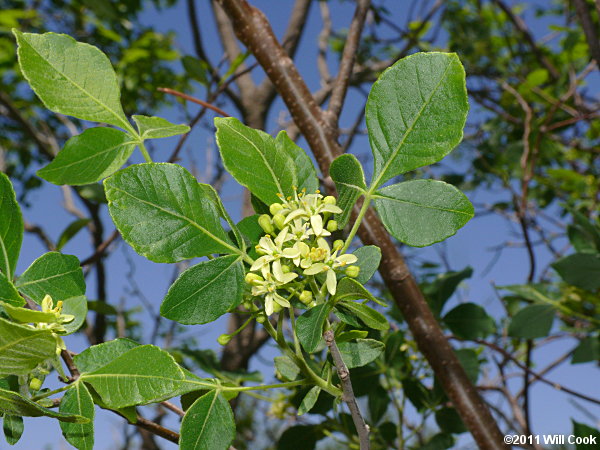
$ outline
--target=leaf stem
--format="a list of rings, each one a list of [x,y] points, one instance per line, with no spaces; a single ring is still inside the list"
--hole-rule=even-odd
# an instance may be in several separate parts
[[[139,147],[141,152],[144,157],[145,161],[148,163],[152,163],[153,161],[143,142],[140,139],[140,142],[138,144]]]
[[[60,388],[37,395],[31,398],[32,401],[35,401],[40,400],[67,390],[73,387],[74,384],[68,384]]]
[[[371,200],[371,193],[370,191],[365,194],[362,206],[356,219],[341,250],[340,249],[340,254],[344,254],[348,249],[359,228],[362,221],[369,207]]]
[[[231,391],[242,392],[247,391],[266,390],[278,388],[286,388],[304,385],[310,384],[311,380],[304,379],[290,382],[286,382],[274,384],[253,386],[223,386],[218,389],[225,391]]]

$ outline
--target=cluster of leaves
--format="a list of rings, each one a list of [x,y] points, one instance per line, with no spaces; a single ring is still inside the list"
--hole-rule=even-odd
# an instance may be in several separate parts
[[[134,407],[180,396],[186,413],[181,426],[180,448],[227,448],[236,432],[228,399],[245,390],[305,386],[298,408],[299,415],[312,410],[324,390],[336,404],[342,399],[334,364],[324,351],[323,332],[332,329],[344,364],[351,369],[366,369],[374,364],[396,364],[396,351],[403,341],[401,333],[388,333],[389,323],[383,315],[365,302],[381,303],[364,286],[379,266],[380,252],[376,247],[358,248],[351,257],[360,269],[348,276],[340,272],[334,286],[321,278],[326,274],[308,270],[302,274],[305,285],[317,285],[314,303],[298,318],[294,309],[280,311],[275,325],[265,315],[265,298],[243,280],[255,262],[253,251],[270,227],[253,215],[236,225],[227,213],[215,189],[199,182],[179,164],[153,163],[145,147],[145,140],[186,133],[190,128],[155,117],[134,115],[135,129],[123,111],[117,79],[108,59],[96,48],[60,34],[27,34],[15,30],[21,71],[44,104],[54,112],[122,128],[96,127],[70,139],[52,162],[38,172],[39,176],[55,184],[86,185],[103,180],[110,215],[125,241],[141,255],[156,263],[172,263],[204,256],[209,258],[184,271],[170,288],[161,308],[161,315],[185,325],[210,323],[228,312],[237,311],[262,324],[284,353],[274,363],[283,384],[242,387],[228,379],[202,379],[183,368],[164,349],[121,339],[93,346],[74,358],[77,375],[67,378],[56,355],[66,350],[54,331],[16,323],[36,324],[51,320],[61,322],[68,333],[79,329],[86,316],[85,288],[77,258],[57,253],[45,254],[14,282],[13,276],[23,231],[19,211],[10,182],[2,175],[3,216],[20,219],[2,222],[5,263],[0,267],[4,331],[0,335],[6,352],[6,400],[0,403],[11,436],[15,436],[19,416],[45,415],[62,418],[65,437],[78,448],[92,448],[94,405],[117,411],[133,423],[136,419]],[[395,64],[374,84],[367,106],[367,123],[375,161],[373,181],[367,186],[360,163],[353,155],[342,155],[332,164],[331,174],[339,193],[335,215],[335,225],[346,226],[354,203],[363,196],[362,208],[342,247],[348,249],[372,199],[389,233],[411,246],[426,246],[451,236],[473,216],[473,207],[462,193],[449,184],[432,180],[415,180],[383,187],[391,178],[442,159],[460,142],[468,108],[463,68],[455,54],[432,53],[414,55]],[[296,195],[294,188],[315,190],[319,182],[309,157],[283,132],[276,138],[245,126],[235,119],[216,120],[218,143],[226,169],[253,194],[256,211],[264,212],[282,199]],[[68,384],[54,391],[42,389],[41,373],[50,362]],[[47,312],[23,307],[26,297],[39,304],[47,294],[64,303],[61,317],[58,303]],[[49,396],[64,391],[58,415],[47,408]],[[137,146],[147,162],[122,168]],[[22,339],[46,339],[48,346],[28,346],[25,352]],[[310,217],[313,232],[326,237],[320,221]],[[284,335],[286,312],[291,326],[291,344]],[[375,403],[374,425],[385,410]],[[358,374],[354,383],[366,383]]]

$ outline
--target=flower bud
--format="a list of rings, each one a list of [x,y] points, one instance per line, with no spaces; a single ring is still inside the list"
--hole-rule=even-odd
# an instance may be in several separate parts
[[[273,217],[273,224],[280,230],[284,228],[285,224],[285,217],[281,214],[275,214]]]
[[[346,268],[345,273],[348,277],[355,278],[359,275],[360,271],[360,267],[359,266],[351,265]]]
[[[336,250],[340,250],[342,249],[344,245],[344,241],[340,239],[334,241],[333,246],[334,251]]]
[[[271,215],[273,215],[273,216],[277,214],[283,209],[283,205],[279,203],[272,203],[269,208]]]
[[[330,232],[334,232],[337,231],[338,227],[338,225],[337,221],[333,220],[329,220],[331,221],[328,221],[326,229]]]
[[[260,313],[260,314],[256,316],[256,322],[260,324],[264,323],[267,319],[264,313]]]
[[[217,340],[218,343],[223,346],[228,344],[232,338],[232,336],[227,334],[223,334],[219,336]]]
[[[250,272],[248,273],[247,273],[245,277],[245,281],[249,284],[253,285],[257,284],[254,282],[260,282],[264,281],[263,277],[260,276],[260,275]]]
[[[311,291],[304,290],[304,291],[300,294],[299,299],[302,303],[308,306],[311,303],[313,296]]]
[[[323,203],[325,204],[336,205],[337,201],[335,197],[333,196],[327,196],[323,199]]]
[[[268,234],[274,234],[274,228],[272,224],[270,216],[266,214],[264,214],[259,217],[258,222],[261,228]]]
[[[39,379],[34,377],[34,378],[31,379],[29,384],[29,388],[34,391],[39,391],[42,386],[42,381]]]
[[[291,272],[291,268],[287,265],[283,264],[281,265],[282,271],[284,274],[289,273]]]

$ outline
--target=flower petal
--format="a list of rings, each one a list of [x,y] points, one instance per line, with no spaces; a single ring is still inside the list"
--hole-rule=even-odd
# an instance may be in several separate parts
[[[270,316],[273,312],[273,294],[271,293],[269,294],[267,294],[265,298],[265,312],[267,316]]]
[[[310,219],[311,225],[315,235],[319,236],[322,234],[323,230],[323,226],[322,217],[317,214],[310,217]]]
[[[306,275],[314,275],[322,272],[328,269],[329,268],[326,264],[320,263],[315,263],[302,272]]]
[[[351,264],[355,263],[358,259],[355,255],[351,254],[344,254],[342,255],[341,255],[336,258],[336,262],[340,264],[341,265]]]
[[[335,295],[337,286],[337,281],[335,273],[332,269],[327,272],[326,285],[328,290],[331,295]]]

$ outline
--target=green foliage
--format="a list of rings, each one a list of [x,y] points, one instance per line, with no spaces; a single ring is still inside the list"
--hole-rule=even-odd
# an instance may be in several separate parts
[[[186,325],[201,324],[212,322],[230,310],[240,304],[242,300],[244,271],[240,256],[230,255],[197,264],[183,272],[170,288],[161,306],[160,312],[162,316]]]
[[[6,277],[4,273],[0,272],[0,301],[16,306],[22,306],[26,301],[20,296],[15,287]]]
[[[375,360],[383,352],[385,347],[384,344],[374,339],[357,339],[356,342],[341,342],[338,346],[344,362],[348,368],[352,368],[361,367]]]
[[[381,251],[378,247],[370,245],[360,247],[352,253],[357,256],[358,260],[356,264],[361,268],[358,277],[355,279],[362,284],[366,284],[376,272],[379,266],[381,259]]]
[[[331,308],[328,304],[321,304],[323,305],[318,305],[304,312],[296,321],[296,332],[299,340],[303,347],[308,353],[312,353],[316,351],[319,345],[323,343],[323,329]]]
[[[554,307],[547,305],[534,304],[525,307],[518,312],[512,319],[508,328],[508,332],[509,336],[526,339],[532,339],[546,337],[550,332],[554,319]]]
[[[68,140],[65,146],[51,163],[37,172],[38,176],[57,185],[84,185],[94,183],[111,175],[123,166],[135,149],[136,143],[130,135],[119,130],[105,127],[89,128],[82,133]]]
[[[6,440],[9,445],[15,445],[20,439],[24,430],[24,425],[22,416],[11,415],[5,414],[2,420],[3,422],[3,430]]]
[[[56,300],[64,300],[70,298],[84,295],[86,288],[82,270],[77,257],[70,255],[66,255],[56,252],[50,252],[41,256],[33,262],[25,272],[17,279],[16,286],[19,290],[40,305],[45,295],[49,295]]]
[[[0,270],[6,277],[8,281],[12,281],[21,246],[23,235],[23,220],[19,206],[16,201],[15,193],[9,179],[4,173],[0,173]]]
[[[148,139],[162,138],[174,136],[187,133],[190,131],[190,127],[182,124],[177,125],[170,122],[165,119],[158,117],[151,117],[139,115],[133,115],[132,117],[137,126],[139,134],[143,140]]]
[[[457,55],[432,52],[415,54],[401,60],[385,71],[371,89],[366,108],[366,121],[375,164],[374,175],[372,185],[376,188],[388,180],[398,175],[438,161],[448,154],[462,139],[462,133],[468,110],[467,94],[465,84],[465,73]]]
[[[172,263],[213,253],[239,253],[241,250],[234,248],[219,220],[219,214],[211,199],[206,196],[193,176],[181,166],[170,164],[157,164],[152,163],[132,166],[119,172],[104,181],[110,214],[123,237],[138,253],[155,262]],[[151,191],[147,190],[147,186],[157,186]]]
[[[464,303],[454,308],[444,316],[443,321],[454,334],[459,337],[465,339],[482,339],[495,332],[496,329],[494,320],[486,313],[484,308],[474,303]]]
[[[560,259],[552,265],[566,283],[594,292],[600,289],[600,254],[582,253],[576,253]]]
[[[15,375],[27,375],[39,364],[54,356],[56,347],[56,341],[50,330],[36,330],[29,327],[10,322],[0,317],[0,348],[3,350],[0,354],[0,376]]]
[[[351,154],[344,154],[335,159],[330,166],[330,175],[335,184],[338,195],[338,204],[344,212],[337,215],[336,218],[340,227],[344,227],[349,220],[352,209],[359,197],[365,193],[367,188],[362,166],[355,156]]]
[[[78,381],[73,388],[67,391],[64,396],[59,407],[59,412],[69,414],[73,414],[90,419],[88,423],[73,423],[61,422],[60,424],[63,435],[68,442],[79,450],[92,450],[94,445],[94,423],[95,409],[92,397],[84,383]]]
[[[88,423],[89,419],[80,415],[68,413],[56,412],[50,409],[41,407],[36,403],[14,392],[0,388],[0,412],[6,415],[33,417],[39,417],[43,416],[55,418],[62,422],[77,423]]]
[[[216,391],[212,391],[197,399],[186,412],[181,425],[181,434],[180,449],[185,450],[211,450],[215,448],[228,448],[235,436],[235,424],[233,414],[231,408],[223,395]]]
[[[386,187],[377,192],[375,199],[376,207],[384,224],[390,233],[400,241],[415,247],[424,247],[443,240],[453,235],[473,217],[474,213],[473,207],[465,195],[453,186],[439,181],[431,180],[414,180]]]

